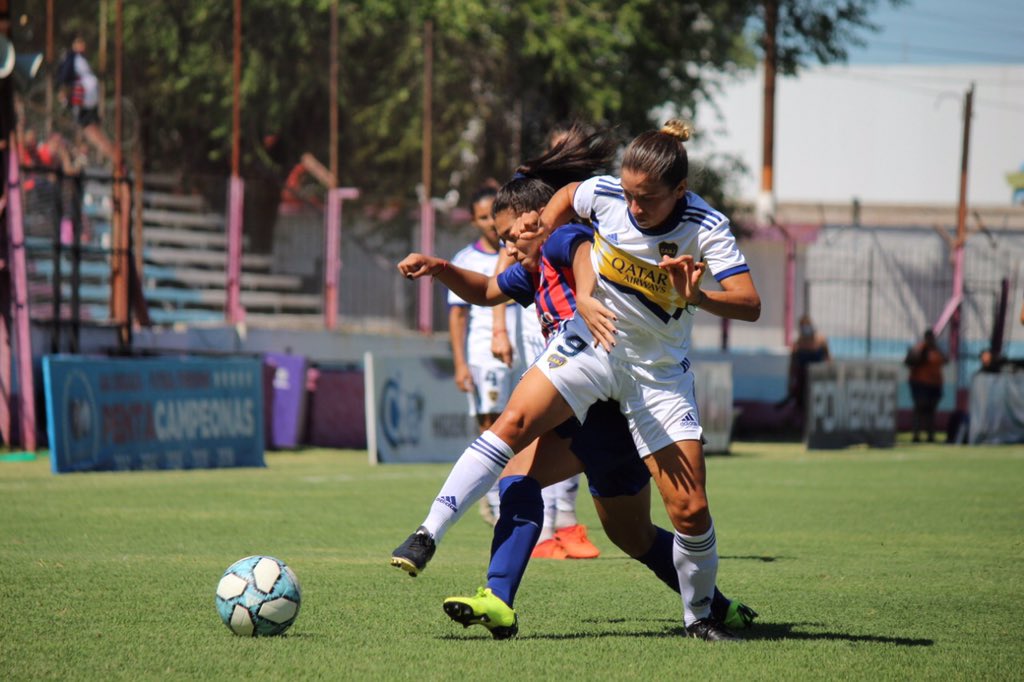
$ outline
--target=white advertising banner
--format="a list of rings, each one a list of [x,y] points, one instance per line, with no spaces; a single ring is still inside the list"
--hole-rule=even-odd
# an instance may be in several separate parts
[[[728,362],[697,362],[694,367],[696,383],[696,396],[703,434],[706,442],[704,451],[709,454],[718,454],[729,453],[733,420],[733,394],[732,365]]]
[[[391,356],[366,353],[364,359],[365,402],[367,445],[370,463],[387,463],[454,462],[477,435],[475,420],[468,415],[468,398],[454,385],[454,369],[451,357],[425,357]]]

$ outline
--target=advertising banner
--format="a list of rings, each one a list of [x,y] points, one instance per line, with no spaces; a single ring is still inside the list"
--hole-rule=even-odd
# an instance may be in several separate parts
[[[185,469],[236,466],[264,466],[264,437],[261,360],[244,358],[101,358],[60,355],[43,357],[43,374],[52,470],[58,472],[146,469]]]
[[[272,385],[270,442],[269,447],[275,449],[296,448],[302,440],[306,414],[306,380],[307,360],[304,356],[275,353],[265,354],[264,362],[273,369]]]
[[[729,453],[733,420],[733,394],[732,365],[728,362],[702,362],[695,365],[694,370],[696,385],[695,389],[699,415],[705,441],[704,452],[710,454]]]
[[[454,383],[454,367],[450,357],[419,357],[385,356],[368,353],[364,355],[365,404],[367,443],[370,463],[448,462],[456,460],[478,434],[475,422],[468,414],[468,401],[466,395],[457,389]]]
[[[899,366],[863,361],[833,361],[809,366],[809,387],[806,439],[808,449],[823,449],[842,448],[857,444],[865,444],[875,447],[891,447],[895,444],[896,424],[896,397],[900,373]]]

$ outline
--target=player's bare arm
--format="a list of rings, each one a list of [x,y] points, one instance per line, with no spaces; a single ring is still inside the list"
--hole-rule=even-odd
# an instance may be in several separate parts
[[[616,317],[605,305],[593,297],[597,279],[590,257],[592,246],[590,242],[583,242],[576,247],[573,257],[573,272],[576,284],[576,314],[583,320],[594,336],[595,345],[599,344],[609,353],[616,343],[614,337],[617,331],[614,325]]]
[[[677,292],[690,304],[721,317],[746,321],[755,321],[760,317],[761,301],[749,272],[734,275],[721,281],[722,291],[709,291],[701,288],[699,284],[707,265],[702,262],[695,262],[692,256],[685,255],[674,258],[665,257],[659,265],[669,276]]]
[[[474,305],[491,306],[511,300],[501,290],[494,278],[453,265],[444,259],[417,253],[411,253],[398,263],[397,268],[407,279],[416,279],[426,276],[432,276],[465,301]]]

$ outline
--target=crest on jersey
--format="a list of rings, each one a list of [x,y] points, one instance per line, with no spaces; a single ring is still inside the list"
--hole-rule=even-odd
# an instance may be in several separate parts
[[[678,251],[678,245],[671,242],[660,242],[658,245],[660,255],[669,257],[670,258],[674,258]]]
[[[488,396],[489,400],[493,402],[498,400],[498,391],[496,390],[491,390],[489,391],[488,392]]]
[[[548,365],[550,369],[555,369],[565,365],[567,361],[565,358],[560,355],[556,354],[551,354],[548,358]]]

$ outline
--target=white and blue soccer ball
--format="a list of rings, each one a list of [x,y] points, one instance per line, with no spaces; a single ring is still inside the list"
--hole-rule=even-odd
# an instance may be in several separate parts
[[[223,622],[234,634],[242,636],[271,636],[283,634],[295,621],[298,615],[301,602],[301,589],[296,575],[285,563],[271,556],[256,555],[241,559],[230,566],[222,576],[216,590],[216,607]]]

